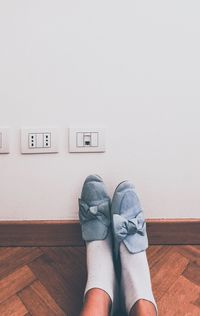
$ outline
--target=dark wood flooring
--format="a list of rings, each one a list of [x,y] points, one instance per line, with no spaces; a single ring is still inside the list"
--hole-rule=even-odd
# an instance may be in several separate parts
[[[0,316],[7,316],[78,316],[82,305],[82,299],[86,278],[85,251],[85,247],[2,247],[0,250]],[[158,304],[159,316],[200,316],[200,246],[191,246],[150,246],[147,252],[151,274],[154,294]]]

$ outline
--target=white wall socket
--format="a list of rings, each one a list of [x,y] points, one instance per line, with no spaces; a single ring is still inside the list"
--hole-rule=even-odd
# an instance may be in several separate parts
[[[86,152],[105,152],[105,129],[103,128],[69,128],[69,152],[79,152],[77,153]]]
[[[21,129],[21,152],[25,154],[44,153],[56,153],[59,151],[58,148],[58,132],[56,128],[25,128]]]
[[[0,154],[3,153],[9,153],[10,151],[10,129],[8,128],[0,128]]]

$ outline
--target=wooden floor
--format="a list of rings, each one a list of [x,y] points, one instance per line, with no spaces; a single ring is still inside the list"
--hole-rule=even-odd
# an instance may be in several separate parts
[[[85,256],[85,249],[81,247],[15,247],[13,248],[0,248],[0,315],[3,316],[62,316],[66,315],[71,316],[79,316],[86,277]],[[157,301],[160,316],[200,316],[200,246],[150,246],[147,252],[150,266],[154,294]]]

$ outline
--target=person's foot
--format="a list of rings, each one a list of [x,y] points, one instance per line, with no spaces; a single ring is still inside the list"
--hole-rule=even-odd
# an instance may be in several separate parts
[[[81,196],[79,200],[79,216],[81,227],[83,240],[87,241],[102,240],[107,237],[110,225],[110,199],[106,191],[105,185],[101,177],[97,175],[89,175],[86,179],[83,185]]]
[[[148,246],[148,240],[146,230],[146,225],[142,208],[134,187],[129,181],[124,181],[117,187],[114,193],[112,201],[111,212],[115,250],[116,263],[121,262],[121,283],[122,303],[128,315],[136,302],[141,299],[147,300],[152,303],[157,308],[152,292],[150,274],[148,263],[145,250]]]
[[[141,207],[139,199],[131,182],[125,181],[118,185],[115,191],[113,196],[111,209],[112,219],[113,231],[115,246],[115,254],[117,259],[119,252],[119,246],[122,241],[127,248],[130,253],[136,253],[145,250],[148,246],[148,240],[146,232],[146,224],[144,219],[144,215]]]

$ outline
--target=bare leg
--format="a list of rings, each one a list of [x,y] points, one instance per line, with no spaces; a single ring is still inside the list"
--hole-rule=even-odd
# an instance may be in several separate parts
[[[154,305],[154,304],[147,300],[141,299],[135,303],[130,312],[130,316],[155,316],[157,315],[156,312]]]
[[[111,306],[111,300],[108,294],[104,291],[100,289],[94,288],[87,292],[85,298],[85,302],[81,313],[80,316],[100,316],[98,315],[105,316],[109,316],[109,314]]]

